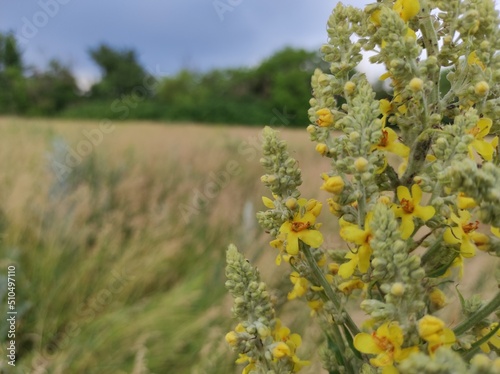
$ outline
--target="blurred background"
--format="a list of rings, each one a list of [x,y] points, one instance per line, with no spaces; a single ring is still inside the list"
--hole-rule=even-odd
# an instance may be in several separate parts
[[[146,1],[46,0],[17,2],[0,0],[0,299],[1,373],[240,373],[234,364],[235,356],[224,342],[224,335],[237,323],[231,319],[231,302],[224,289],[225,248],[233,241],[261,271],[263,279],[270,285],[285,323],[306,336],[299,356],[314,359],[320,335],[310,324],[309,312],[300,301],[284,304],[290,283],[281,268],[274,266],[275,251],[267,244],[269,237],[256,225],[255,212],[264,209],[260,196],[269,194],[260,185],[260,129],[267,124],[279,129],[303,171],[304,197],[326,199],[319,190],[321,172],[328,169],[328,163],[318,157],[306,133],[311,74],[316,67],[327,70],[317,51],[326,40],[326,22],[336,2],[289,0],[194,0]],[[12,264],[16,267],[16,367],[7,365],[3,347],[7,347],[7,267]],[[338,242],[335,224],[324,222],[325,246],[334,248]],[[362,65],[382,96],[386,94],[377,79],[383,70]],[[303,372],[320,373],[318,366],[310,366]],[[363,7],[364,1],[344,2]]]

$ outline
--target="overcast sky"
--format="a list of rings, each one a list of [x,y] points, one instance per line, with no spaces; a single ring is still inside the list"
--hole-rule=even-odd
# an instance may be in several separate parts
[[[136,50],[142,64],[158,75],[174,74],[182,67],[205,71],[217,67],[231,67],[254,65],[280,48],[288,46],[316,49],[326,41],[326,21],[337,2],[324,0],[104,0],[0,0],[0,32],[13,31],[20,42],[24,55],[24,63],[43,67],[52,58],[57,58],[70,66],[81,82],[96,80],[100,73],[88,56],[88,49],[103,43],[120,48],[132,48]],[[344,3],[362,6],[370,1],[343,1]]]

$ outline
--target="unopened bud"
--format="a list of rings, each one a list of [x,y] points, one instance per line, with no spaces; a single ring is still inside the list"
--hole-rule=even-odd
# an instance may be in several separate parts
[[[474,91],[477,95],[482,96],[486,96],[489,91],[489,87],[488,83],[484,81],[481,81],[477,83],[476,84],[474,87]]]
[[[368,164],[368,159],[367,161],[364,157],[360,157],[355,160],[354,165],[356,169],[358,172],[362,172],[366,171]]]
[[[323,143],[320,143],[316,145],[316,151],[323,156],[324,156],[328,153],[328,149],[329,150],[327,145]]]
[[[418,92],[422,90],[424,85],[424,83],[422,79],[416,77],[410,80],[412,81],[409,82],[409,86],[412,91],[414,92]]]

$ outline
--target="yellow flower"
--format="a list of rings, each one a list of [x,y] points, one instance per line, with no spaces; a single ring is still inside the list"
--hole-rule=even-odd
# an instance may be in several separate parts
[[[466,196],[466,195],[462,192],[458,194],[457,199],[457,207],[460,209],[471,209],[477,206],[477,204],[474,199]]]
[[[401,348],[404,340],[402,328],[395,322],[390,323],[385,323],[379,327],[376,331],[371,334],[365,333],[360,333],[355,336],[354,341],[354,345],[357,350],[363,353],[370,354],[377,354],[375,358],[370,359],[370,363],[374,366],[379,367],[384,367],[383,373],[393,372],[397,372],[393,367],[393,362],[399,362],[405,359],[412,353],[418,351],[418,347]]]
[[[395,131],[390,128],[382,127],[382,137],[377,145],[374,146],[374,149],[377,149],[387,151],[391,153],[397,154],[403,158],[408,158],[410,151],[409,147],[398,141],[398,136]]]
[[[318,248],[323,242],[323,236],[318,230],[314,229],[315,221],[321,210],[322,204],[312,199],[308,201],[304,199],[299,199],[298,204],[300,208],[291,221],[285,221],[280,228],[279,232],[286,242],[286,252],[291,255],[297,255],[299,251],[299,239],[311,247]],[[304,215],[300,212],[305,210]]]
[[[436,310],[442,309],[446,304],[446,297],[444,293],[438,288],[433,288],[429,295],[429,299],[431,304],[434,308]]]
[[[418,321],[418,328],[419,334],[421,338],[428,342],[428,347],[429,353],[433,354],[438,348],[442,346],[449,347],[456,341],[455,335],[452,330],[446,327],[443,321],[436,317],[429,315],[427,315]]]
[[[359,278],[343,282],[342,283],[338,285],[338,289],[342,292],[347,295],[352,293],[355,289],[363,289],[365,285]]]
[[[373,11],[370,16],[370,21],[376,25],[376,26],[380,26],[381,24],[380,15],[381,11],[382,10],[378,9],[374,11]]]
[[[357,225],[347,222],[342,217],[339,221],[340,225],[340,236],[347,241],[358,245],[357,252],[355,253],[350,252],[344,257],[350,260],[340,266],[338,274],[345,279],[350,277],[354,272],[357,266],[361,273],[366,273],[369,267],[372,250],[369,243],[373,235],[370,225],[373,215],[370,211],[365,218],[364,228],[362,229]]]
[[[278,358],[282,358],[286,356],[290,356],[291,355],[291,351],[289,347],[286,343],[282,342],[278,342],[274,347],[272,351],[274,357],[280,359]]]
[[[242,374],[248,374],[252,371],[256,369],[256,367],[255,362],[256,364],[255,358],[251,358],[245,354],[241,354],[240,352],[238,360],[234,361],[238,364],[240,364],[248,362],[248,365],[243,369]]]
[[[473,234],[479,225],[479,221],[471,222],[471,215],[469,211],[465,210],[459,210],[459,217],[452,212],[450,220],[457,226],[453,226],[446,229],[443,236],[444,241],[449,244],[460,244],[460,255],[466,258],[472,257],[475,255],[476,247]]]
[[[318,299],[314,300],[306,301],[311,310],[311,316],[313,316],[319,311],[323,308],[324,303],[321,299]]]
[[[385,127],[387,119],[392,109],[392,106],[390,101],[386,99],[381,99],[379,102],[379,109],[382,114],[382,119],[381,119],[383,127]]]
[[[496,236],[500,238],[500,228],[492,227],[491,228],[491,232]]]
[[[343,190],[345,185],[343,180],[341,176],[335,176],[329,177],[326,173],[322,173],[322,177],[324,181],[323,185],[319,188],[321,189],[334,194],[340,194]]]
[[[320,127],[327,127],[333,124],[334,120],[333,121],[333,116],[330,110],[326,108],[322,108],[315,113],[318,117],[318,118],[316,122]]]
[[[475,127],[471,129],[468,133],[474,137],[473,141],[469,144],[468,148],[469,152],[469,157],[474,160],[474,149],[485,161],[491,161],[496,147],[498,144],[498,137],[496,137],[489,143],[483,139],[489,132],[492,126],[492,119],[484,117],[480,119],[477,123]]]
[[[320,143],[316,145],[315,149],[320,155],[325,156],[328,152],[329,150],[327,145],[323,143]]]
[[[270,209],[274,209],[275,208],[275,204],[274,203],[270,198],[263,196],[262,199],[263,203],[266,207]]]
[[[335,202],[333,198],[328,198],[327,201],[329,208],[330,212],[336,216],[338,217],[341,215],[341,211],[342,207],[339,203]]]
[[[411,188],[411,195],[407,187],[403,186],[398,186],[397,191],[397,196],[401,205],[393,208],[396,217],[401,218],[401,237],[405,239],[409,238],[412,234],[415,228],[414,221],[414,217],[418,218],[424,221],[426,221],[433,217],[435,213],[434,207],[430,206],[421,206],[420,204],[422,196],[422,189],[415,183]]]
[[[487,68],[486,67],[482,61],[481,61],[477,55],[476,51],[473,51],[468,55],[467,62],[469,66],[476,65],[478,65],[483,71]]]
[[[302,367],[311,364],[307,361],[303,361],[299,359],[296,355],[296,350],[302,343],[301,336],[295,333],[290,335],[290,329],[282,325],[281,321],[277,318],[275,327],[273,331],[273,337],[276,344],[272,351],[274,357],[277,358],[290,357],[294,364],[293,372],[299,371]]]
[[[292,291],[288,293],[288,300],[291,300],[302,296],[307,292],[308,286],[309,283],[307,279],[303,277],[300,277],[299,273],[294,271],[290,275],[290,280],[294,286],[293,290]]]
[[[418,0],[397,0],[394,4],[393,9],[406,23],[411,19],[417,15],[420,9],[420,5]]]
[[[490,345],[497,349],[498,351],[500,348],[500,329],[496,331],[496,332],[488,341],[480,345],[480,349],[484,352],[489,354],[491,350]],[[489,326],[489,327],[481,329],[480,334],[480,338],[481,338],[491,333],[498,325],[498,323],[494,323]]]

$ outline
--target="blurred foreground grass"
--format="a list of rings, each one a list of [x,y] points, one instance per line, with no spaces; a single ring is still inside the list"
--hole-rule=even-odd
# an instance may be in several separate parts
[[[225,251],[229,242],[234,242],[261,271],[262,277],[271,287],[283,321],[305,338],[300,357],[314,358],[318,350],[317,328],[304,329],[312,323],[307,310],[300,300],[283,305],[291,285],[284,274],[285,266],[274,266],[275,253],[267,243],[269,237],[256,225],[255,212],[263,208],[260,197],[268,194],[261,185],[259,129],[239,127],[205,127],[192,124],[120,123],[105,133],[99,130],[99,122],[74,122],[10,118],[0,118],[0,277],[1,312],[0,339],[2,347],[7,347],[5,284],[8,264],[16,263],[17,359],[15,369],[6,364],[4,350],[0,359],[0,373],[134,373],[199,373],[216,374],[242,372],[233,365],[234,358],[223,337],[234,325],[230,311],[232,301],[226,294],[224,286]],[[288,141],[292,156],[299,161],[305,182],[302,192],[305,197],[324,200],[327,195],[319,191],[321,172],[328,170],[328,162],[317,155],[304,130],[283,130],[281,135]],[[477,266],[476,278],[464,280],[459,290],[469,296],[478,287],[493,292],[494,277],[487,256],[477,256],[465,266]],[[319,222],[324,222],[325,248],[336,248],[339,244],[336,227],[325,208]],[[303,369],[304,373],[322,373],[317,364]],[[442,311],[458,315],[456,301]],[[359,313],[354,316],[359,321],[365,318]],[[68,159],[69,153],[81,160]]]
[[[273,271],[275,254],[268,250],[264,233],[256,227],[255,212],[262,208],[260,198],[264,191],[260,185],[260,154],[259,129],[137,123],[118,124],[106,133],[100,131],[98,122],[72,122],[10,118],[0,118],[0,286],[5,287],[7,265],[16,263],[17,357],[15,369],[7,365],[2,354],[0,371],[20,373],[234,373],[233,356],[222,338],[234,323],[230,317],[231,302],[224,290],[224,255],[228,243],[233,242],[240,247],[265,270]],[[318,179],[320,167],[304,131],[287,131],[283,133],[297,151],[294,156],[303,164],[317,165],[307,171]],[[6,326],[2,323],[1,335],[2,346],[6,346]],[[7,304],[4,298],[0,310],[5,317]],[[278,276],[277,282],[288,281]]]

